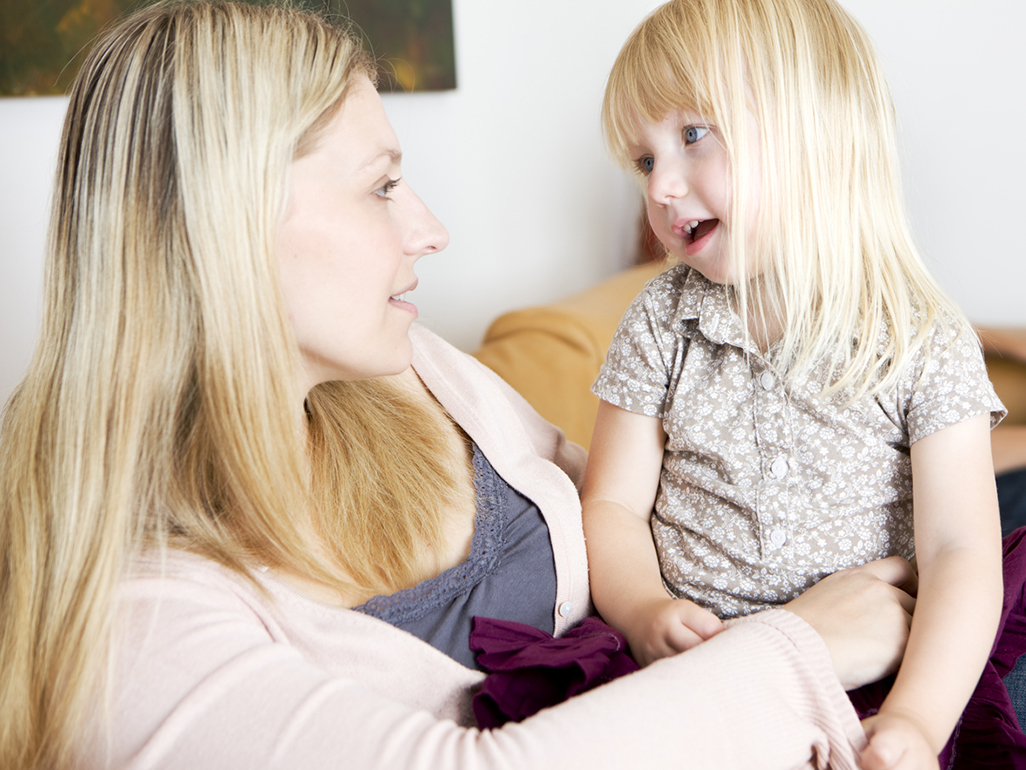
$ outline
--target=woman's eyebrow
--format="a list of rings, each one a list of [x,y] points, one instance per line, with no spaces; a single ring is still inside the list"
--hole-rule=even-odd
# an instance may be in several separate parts
[[[359,166],[357,170],[362,170],[374,164],[380,159],[384,157],[389,158],[392,164],[400,165],[402,160],[402,153],[399,149],[388,148],[381,151],[368,159]]]

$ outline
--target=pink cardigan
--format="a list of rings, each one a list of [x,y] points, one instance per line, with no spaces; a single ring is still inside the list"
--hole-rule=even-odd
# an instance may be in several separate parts
[[[82,767],[214,769],[301,768],[616,768],[682,766],[698,768],[858,767],[854,756],[865,740],[858,721],[833,672],[828,652],[815,631],[785,610],[768,612],[738,622],[707,643],[516,724],[485,732],[472,728],[468,696],[482,677],[416,638],[372,617],[320,604],[268,574],[257,575],[267,593],[204,558],[175,552],[162,563],[141,561],[124,585],[120,600],[112,698],[106,718],[82,745]],[[590,611],[585,553],[575,482],[581,479],[585,455],[489,370],[420,327],[414,327],[415,369],[430,389],[510,484],[539,505],[549,526],[557,570],[556,633],[576,623]]]

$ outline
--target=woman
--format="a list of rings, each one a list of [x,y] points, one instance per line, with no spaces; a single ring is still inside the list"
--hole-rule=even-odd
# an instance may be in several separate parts
[[[562,632],[590,610],[577,494],[583,455],[493,375],[412,322],[415,260],[445,248],[447,233],[399,176],[399,147],[371,83],[371,64],[345,32],[303,12],[218,2],[161,3],[128,19],[95,46],[74,87],[63,134],[49,246],[44,330],[29,372],[7,406],[2,427],[0,529],[0,763],[1,767],[298,767],[615,766],[647,762],[777,767],[804,763],[815,751],[843,767],[863,738],[843,691],[895,669],[907,631],[912,599],[892,585],[910,580],[907,564],[891,560],[831,578],[782,610],[739,623],[706,645],[503,729],[482,733],[470,728],[469,693],[484,675],[460,663],[471,613],[503,617]]]

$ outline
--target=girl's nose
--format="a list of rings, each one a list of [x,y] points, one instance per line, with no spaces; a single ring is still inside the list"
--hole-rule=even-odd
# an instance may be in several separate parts
[[[664,163],[661,168],[658,163],[648,177],[647,193],[650,200],[657,205],[668,205],[671,201],[684,197],[688,191],[688,187],[683,170],[672,164],[668,165]]]

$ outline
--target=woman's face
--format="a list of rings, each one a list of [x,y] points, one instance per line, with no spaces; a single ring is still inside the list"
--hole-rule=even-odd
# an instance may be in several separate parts
[[[355,380],[399,373],[409,367],[413,350],[407,333],[418,311],[404,296],[418,285],[413,264],[423,255],[441,250],[449,243],[447,231],[400,176],[399,142],[386,116],[380,98],[368,78],[360,76],[339,111],[328,124],[313,151],[291,163],[286,210],[277,241],[280,281],[286,309],[302,356],[304,392],[325,380]]]

